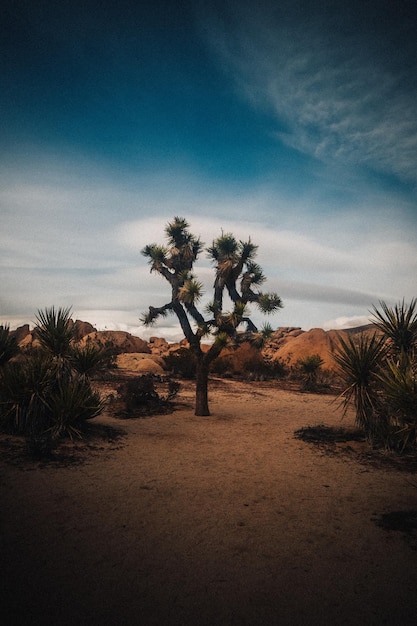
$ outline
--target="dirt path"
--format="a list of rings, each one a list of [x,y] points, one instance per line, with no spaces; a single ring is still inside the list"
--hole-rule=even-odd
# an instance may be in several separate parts
[[[334,453],[294,437],[294,430],[311,425],[353,426],[351,416],[340,422],[341,412],[328,396],[294,393],[266,385],[234,383],[212,385],[210,418],[197,418],[192,414],[192,389],[184,387],[180,399],[184,404],[173,414],[145,419],[119,421],[104,415],[99,423],[125,431],[124,435],[111,441],[96,439],[66,452],[60,461],[46,466],[17,462],[9,438],[0,463],[1,474],[3,610],[8,613],[6,624],[115,625],[218,625],[415,624],[417,605],[417,534],[385,529],[378,524],[383,514],[417,509],[417,477],[413,472],[359,463],[356,455],[367,450],[365,443],[352,442],[333,447]]]

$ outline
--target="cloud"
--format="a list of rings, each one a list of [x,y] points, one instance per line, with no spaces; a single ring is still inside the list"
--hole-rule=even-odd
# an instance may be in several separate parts
[[[323,323],[323,330],[339,330],[359,327],[370,324],[370,316],[353,316],[351,317],[341,317],[331,320],[327,321]]]
[[[239,239],[251,238],[259,247],[258,260],[268,278],[263,290],[278,292],[286,307],[269,321],[277,325],[320,326],[331,317],[363,315],[380,298],[391,301],[415,296],[415,277],[417,269],[416,227],[411,204],[393,194],[382,194],[362,185],[360,203],[356,195],[339,197],[325,177],[309,191],[294,195],[268,181],[246,189],[219,182],[214,186],[191,171],[175,170],[117,178],[105,168],[79,159],[81,167],[63,160],[52,164],[34,156],[33,162],[22,163],[17,169],[3,169],[3,184],[0,199],[2,210],[2,229],[0,233],[2,280],[0,311],[4,321],[12,323],[14,318],[32,320],[37,310],[49,306],[72,306],[82,320],[92,311],[102,325],[138,327],[139,316],[150,306],[164,304],[170,297],[169,287],[162,278],[149,272],[149,267],[140,252],[147,243],[164,242],[164,226],[175,215],[185,215],[192,229],[207,245],[223,231],[233,233]],[[211,298],[213,269],[203,253],[195,269],[204,284],[207,300]],[[171,326],[164,321],[164,331],[174,335],[178,326],[174,317]],[[265,320],[253,310],[255,322],[260,324]],[[332,190],[326,199],[325,189]]]
[[[279,283],[283,297],[306,302],[308,301],[333,304],[337,303],[342,305],[366,307],[371,303],[380,299],[384,299],[383,295],[370,292],[363,292],[359,290],[349,289],[326,285],[296,281],[280,280]]]
[[[371,3],[364,19],[373,21],[375,31],[365,29],[360,21],[355,21],[355,8],[338,4],[334,9],[319,2],[310,10],[304,4],[300,13],[298,3],[241,3],[227,2],[222,14],[205,6],[204,18],[209,25],[205,30],[207,38],[223,64],[231,74],[238,90],[253,106],[273,114],[279,127],[276,136],[279,141],[326,162],[336,161],[354,166],[361,164],[394,174],[406,180],[417,182],[417,122],[415,114],[415,57],[407,54],[409,41],[400,39],[391,41],[382,26],[378,29],[381,7]]]

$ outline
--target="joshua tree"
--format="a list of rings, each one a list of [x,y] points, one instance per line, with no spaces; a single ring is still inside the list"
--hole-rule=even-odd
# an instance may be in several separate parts
[[[165,228],[168,246],[153,244],[148,245],[142,250],[142,254],[148,257],[152,272],[157,272],[167,280],[171,287],[171,300],[161,307],[149,307],[149,311],[141,320],[147,325],[151,325],[160,317],[172,313],[176,314],[183,332],[196,359],[196,397],[195,414],[199,416],[210,415],[208,404],[208,380],[209,366],[229,340],[238,340],[237,329],[242,324],[246,324],[247,338],[252,337],[259,338],[258,330],[247,314],[247,304],[255,303],[263,313],[271,313],[283,307],[282,302],[277,294],[265,294],[253,290],[252,287],[262,284],[265,280],[262,270],[253,260],[256,256],[257,248],[249,239],[247,242],[237,241],[231,233],[223,234],[213,241],[207,252],[215,267],[214,298],[207,306],[203,314],[197,307],[203,292],[203,284],[196,279],[193,273],[194,264],[203,248],[203,242],[189,231],[189,225],[184,218],[176,217]],[[232,302],[233,310],[229,312],[223,311],[223,298],[225,288]],[[214,335],[214,340],[208,351],[203,351],[201,344],[202,339],[210,334]],[[271,329],[267,327],[263,332],[268,333]]]

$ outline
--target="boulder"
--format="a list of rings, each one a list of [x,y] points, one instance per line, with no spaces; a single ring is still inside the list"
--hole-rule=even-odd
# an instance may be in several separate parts
[[[127,332],[123,331],[94,331],[84,336],[79,343],[80,347],[89,343],[102,347],[108,347],[114,349],[115,352],[119,354],[124,353],[146,353],[150,354],[151,351],[146,341]]]
[[[80,341],[84,336],[94,332],[96,332],[96,330],[94,326],[88,322],[85,322],[80,320],[76,320],[73,324],[73,325],[75,329],[75,341]]]
[[[164,374],[164,362],[162,358],[157,356],[146,353],[125,353],[117,355],[116,362],[118,369],[143,373]]]
[[[20,345],[26,345],[31,342],[32,338],[32,336],[30,332],[29,324],[25,324],[20,327],[18,327],[15,331],[11,331],[11,335],[15,336],[17,344]]]
[[[299,359],[318,354],[324,362],[323,369],[335,370],[337,367],[332,355],[339,342],[339,338],[342,337],[346,339],[347,335],[344,331],[338,331],[334,330],[326,331],[320,328],[315,328],[308,331],[301,333],[287,341],[277,349],[273,357],[274,360],[278,360],[293,367]]]

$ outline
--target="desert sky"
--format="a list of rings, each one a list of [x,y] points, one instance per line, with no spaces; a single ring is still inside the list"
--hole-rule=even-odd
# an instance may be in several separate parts
[[[385,2],[279,1],[170,1],[99,0],[4,0],[1,11],[0,234],[1,291],[0,320],[13,326],[34,320],[37,310],[49,306],[71,306],[75,316],[102,328],[123,329],[147,337],[139,319],[150,303],[157,307],[170,299],[168,284],[151,273],[140,251],[145,244],[164,241],[164,226],[175,214],[186,217],[192,229],[208,245],[222,232],[233,232],[238,239],[251,238],[259,247],[258,259],[268,279],[264,290],[278,292],[286,307],[268,320],[272,326],[339,328],[367,323],[372,305],[383,299],[391,304],[416,295],[417,255],[417,10],[414,1]],[[213,277],[208,258],[203,253],[195,270],[210,300]],[[175,340],[179,334],[176,319],[168,317],[158,328],[158,334]]]

